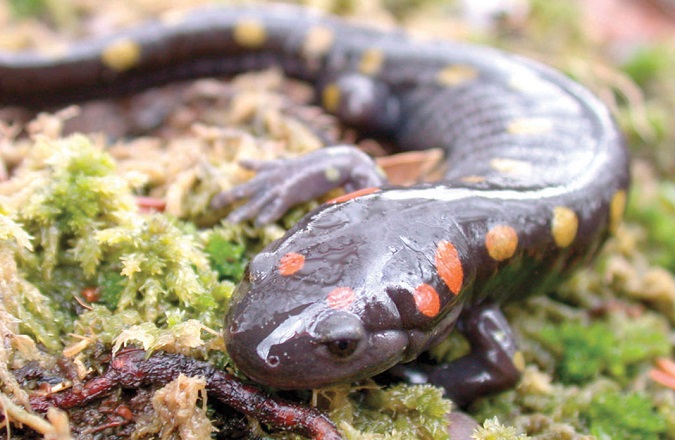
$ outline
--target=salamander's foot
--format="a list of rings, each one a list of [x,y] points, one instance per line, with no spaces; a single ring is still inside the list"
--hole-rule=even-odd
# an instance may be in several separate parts
[[[241,163],[243,167],[256,172],[256,176],[248,182],[218,194],[211,200],[211,209],[220,209],[239,200],[248,199],[248,201],[234,210],[228,215],[227,220],[234,223],[254,218],[257,225],[267,224],[278,220],[288,209],[297,204],[314,199],[337,187],[343,187],[349,192],[363,188],[381,186],[386,182],[383,176],[369,156],[352,146],[336,146],[315,151],[297,158],[268,161],[249,160]]]
[[[523,366],[522,355],[517,349],[512,332],[504,316],[497,306],[488,304],[467,308],[461,314],[457,324],[458,328],[467,338],[471,346],[471,353],[444,365],[431,365],[418,362],[394,367],[388,374],[411,383],[431,383],[444,388],[447,397],[460,407],[465,407],[479,397],[512,388],[521,377]]]
[[[474,431],[480,426],[476,421],[467,414],[459,411],[452,411],[448,416],[449,425],[448,432],[451,440],[472,440]]]

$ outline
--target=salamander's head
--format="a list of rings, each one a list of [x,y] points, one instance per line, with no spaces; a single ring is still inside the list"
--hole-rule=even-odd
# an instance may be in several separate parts
[[[394,251],[390,245],[392,238],[382,225],[382,218],[373,218],[372,214],[354,222],[353,211],[325,209],[311,215],[250,261],[244,278],[236,289],[225,322],[225,339],[228,352],[237,367],[245,374],[259,383],[283,389],[307,389],[354,381],[373,376],[400,362],[413,359],[438,332],[448,328],[447,319],[439,326],[440,315],[430,318],[417,312],[413,292],[421,277],[431,278],[420,263],[418,253],[406,246]]]
[[[391,329],[373,329],[363,322],[360,316],[347,307],[351,293],[345,289],[334,294],[332,299],[314,303],[309,299],[302,299],[302,287],[294,289],[274,274],[260,284],[277,285],[275,291],[260,287],[253,272],[261,259],[269,259],[270,255],[263,255],[252,261],[247,275],[250,279],[243,282],[237,287],[230,312],[226,319],[225,337],[228,351],[236,366],[248,376],[259,383],[283,389],[310,389],[342,382],[350,382],[374,375],[390,367],[398,362],[407,345],[407,337],[403,331]],[[331,292],[316,288],[324,297]],[[275,298],[263,298],[263,291]]]

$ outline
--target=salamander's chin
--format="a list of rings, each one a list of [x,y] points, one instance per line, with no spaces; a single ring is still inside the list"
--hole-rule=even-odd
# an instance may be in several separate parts
[[[300,389],[310,389],[357,381],[376,375],[399,363],[408,343],[408,338],[405,332],[398,330],[387,330],[361,335],[360,340],[348,339],[354,335],[344,334],[338,336],[345,338],[329,340],[306,333],[299,334],[282,343],[276,344],[268,338],[255,342],[245,334],[235,332],[230,328],[226,328],[225,335],[228,353],[240,371],[253,380],[261,384],[285,390]],[[335,320],[346,320],[345,316],[339,317]]]

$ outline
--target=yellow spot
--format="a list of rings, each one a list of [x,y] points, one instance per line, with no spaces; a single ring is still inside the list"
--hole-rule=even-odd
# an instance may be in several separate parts
[[[264,44],[267,38],[265,27],[259,20],[253,19],[243,19],[234,26],[233,35],[235,42],[241,46],[254,49],[254,48],[258,48]]]
[[[139,61],[141,57],[141,49],[138,43],[128,38],[121,38],[110,43],[101,53],[101,60],[104,65],[113,70],[120,72],[128,70],[134,67]]]
[[[331,182],[335,182],[339,181],[341,177],[340,172],[337,168],[333,167],[329,167],[324,171],[324,175],[327,181]]]
[[[518,237],[516,232],[512,227],[504,225],[497,225],[488,231],[485,240],[485,245],[490,256],[492,258],[497,261],[503,261],[513,256],[517,248],[518,242]]]
[[[469,81],[473,80],[478,77],[478,70],[471,66],[465,65],[450,65],[438,71],[436,75],[436,82],[443,86],[456,86]]]
[[[339,107],[341,98],[341,92],[339,87],[336,83],[332,83],[323,88],[322,95],[322,105],[327,111],[332,113],[336,113]]]
[[[515,367],[519,372],[523,372],[525,369],[525,365],[526,367],[524,356],[522,352],[520,351],[516,351],[513,356],[512,359],[513,364]]]
[[[614,195],[611,200],[610,205],[610,219],[609,228],[611,233],[616,233],[618,227],[622,220],[626,205],[626,190],[618,190]]]
[[[175,26],[181,24],[189,14],[190,9],[171,9],[163,13],[159,16],[159,20],[166,26]]]
[[[58,43],[54,45],[51,44],[47,45],[39,45],[35,50],[38,54],[48,59],[52,60],[56,60],[65,56],[69,53],[72,46],[65,44]]]
[[[508,133],[516,135],[531,135],[548,133],[553,129],[553,125],[551,120],[543,118],[519,118],[511,121],[507,126]]]
[[[490,162],[490,166],[497,171],[507,174],[524,175],[530,174],[532,170],[532,165],[528,162],[520,160],[505,158],[493,158]]]
[[[523,92],[527,92],[532,90],[534,85],[541,83],[539,77],[531,73],[523,72],[519,72],[509,77],[508,84],[512,89]]]
[[[313,26],[305,36],[302,48],[303,55],[307,58],[317,58],[326,54],[331,48],[334,42],[335,35],[331,29],[323,26]]]
[[[579,221],[575,212],[567,207],[561,206],[556,206],[553,210],[553,214],[551,226],[551,233],[558,247],[564,248],[570,245],[577,235]]]
[[[483,176],[474,175],[470,175],[461,178],[460,181],[467,183],[481,183],[486,181],[486,178]]]
[[[377,74],[380,70],[384,62],[384,54],[380,49],[366,49],[362,54],[358,69],[362,74],[367,75],[373,75]]]

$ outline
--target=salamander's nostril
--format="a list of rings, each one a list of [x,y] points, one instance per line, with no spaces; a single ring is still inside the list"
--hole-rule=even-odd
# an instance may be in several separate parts
[[[365,335],[365,331],[362,323],[360,319],[351,313],[337,312],[329,315],[318,322],[315,328],[316,335],[319,342],[325,345],[329,352],[335,356],[341,358],[346,358],[352,355],[358,348]]]

